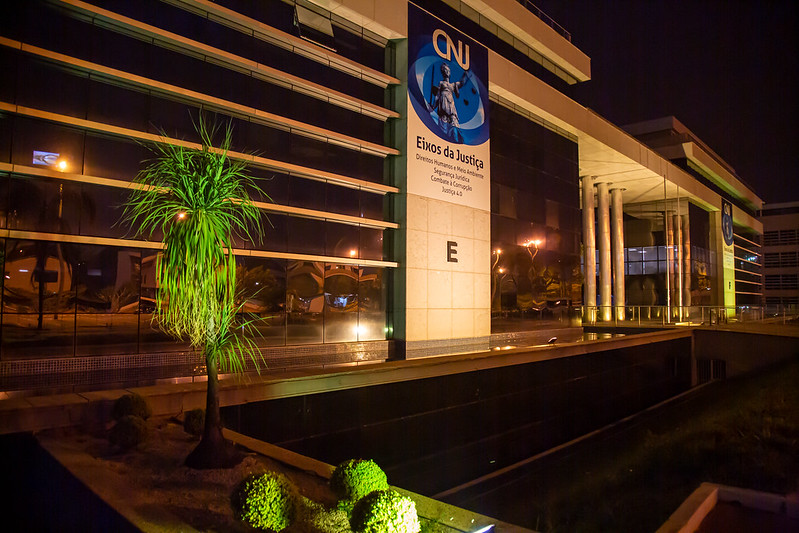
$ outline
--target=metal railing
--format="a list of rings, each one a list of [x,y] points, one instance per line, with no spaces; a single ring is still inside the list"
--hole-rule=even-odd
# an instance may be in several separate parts
[[[548,15],[528,0],[516,0],[529,11],[535,15],[556,31],[570,42],[571,42],[571,34],[564,28]]]
[[[755,306],[686,306],[682,307],[672,306],[627,306],[622,307],[616,306],[581,306],[580,311],[583,318],[583,324],[612,325],[658,325],[662,326],[671,325],[695,326],[702,325],[719,325],[762,321],[773,314],[767,316],[765,307]],[[786,320],[790,317],[785,313],[782,318]]]

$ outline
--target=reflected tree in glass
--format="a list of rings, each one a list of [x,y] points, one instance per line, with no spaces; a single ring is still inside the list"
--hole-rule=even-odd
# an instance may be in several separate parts
[[[234,330],[251,324],[235,324],[240,307],[236,305],[236,262],[232,250],[234,233],[252,240],[252,233],[260,239],[259,213],[245,190],[254,185],[246,173],[246,163],[228,158],[233,127],[208,126],[201,115],[195,127],[201,141],[200,149],[157,143],[151,147],[155,155],[139,173],[134,181],[138,185],[125,205],[124,220],[135,231],[150,235],[160,228],[163,232],[163,249],[156,266],[157,287],[154,318],[165,332],[178,339],[186,339],[203,352],[207,369],[206,419],[202,439],[184,462],[191,468],[229,468],[241,462],[242,456],[223,436],[220,413],[218,371],[244,371],[245,355],[249,356],[258,368],[260,351],[251,336],[235,334]],[[214,147],[214,138],[221,135],[219,147]]]

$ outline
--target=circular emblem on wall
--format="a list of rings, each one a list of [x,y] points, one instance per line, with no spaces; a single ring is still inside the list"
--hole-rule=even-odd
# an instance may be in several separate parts
[[[722,206],[722,232],[724,241],[727,246],[733,246],[733,229],[732,206],[729,202],[723,201]]]
[[[479,75],[471,68],[471,64],[451,54],[450,60],[441,57],[440,49],[450,43],[450,39],[445,39],[441,45],[441,40],[428,43],[421,48],[409,67],[408,88],[410,100],[417,115],[429,130],[445,141],[453,143],[475,146],[485,143],[489,136],[489,126],[487,118],[488,92]],[[469,47],[464,52],[469,53]],[[466,63],[466,69],[461,63]]]

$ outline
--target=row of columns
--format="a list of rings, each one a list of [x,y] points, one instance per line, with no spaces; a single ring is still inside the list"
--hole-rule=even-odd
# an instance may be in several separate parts
[[[582,210],[585,278],[584,285],[585,296],[584,321],[592,323],[598,319],[602,321],[623,320],[625,316],[624,242],[622,188],[609,189],[608,182],[594,184],[594,176],[583,176],[582,181]],[[597,245],[599,250],[599,316],[596,315],[597,307],[596,259]],[[596,225],[594,219],[594,197],[596,193]]]
[[[625,320],[625,266],[622,188],[610,189],[607,182],[594,183],[595,176],[584,176],[581,183],[582,191],[582,212],[584,256],[584,322]],[[668,317],[682,318],[684,309],[691,305],[691,249],[689,219],[688,215],[664,211],[667,273],[666,277]],[[598,252],[599,287],[597,291],[597,248]],[[597,306],[597,293],[600,301]]]

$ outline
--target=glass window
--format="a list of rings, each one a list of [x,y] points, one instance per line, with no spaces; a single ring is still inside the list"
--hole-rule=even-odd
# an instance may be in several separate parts
[[[93,81],[89,87],[88,119],[102,123],[115,125],[140,131],[146,131],[148,126],[149,102],[150,96],[132,88],[127,88],[120,84],[100,81]]]
[[[321,255],[325,255],[325,223],[322,221],[291,216],[288,217],[287,232],[288,251],[295,253],[299,253]]]
[[[324,297],[324,276],[323,263],[306,261],[289,261],[287,266],[286,287],[286,311],[287,315],[286,328],[286,344],[305,344],[322,343],[324,335],[323,329]]]
[[[262,222],[263,238],[261,244],[256,246],[256,248],[265,250],[283,252],[287,251],[288,216],[271,213],[265,213]]]
[[[156,282],[156,264],[158,252],[154,250],[141,250],[141,279],[139,352],[166,352],[187,351],[192,349],[187,341],[178,341],[167,335],[159,328],[157,320],[153,320],[153,312],[155,308],[157,283]],[[202,358],[199,352],[197,358],[198,365]]]
[[[145,147],[135,142],[116,137],[87,133],[85,147],[84,174],[91,176],[96,176],[129,181],[133,180],[145,161],[153,157],[153,153]]]
[[[324,319],[324,342],[349,342],[356,341],[358,337],[358,293],[359,277],[358,268],[353,265],[345,265],[327,264],[325,268],[324,295],[325,302]]]
[[[138,349],[141,254],[139,250],[102,246],[82,245],[77,247],[77,260],[75,277],[77,310],[76,323],[76,355],[86,355],[136,353]]]
[[[242,306],[242,311],[249,315],[245,319],[256,319],[252,324],[258,333],[255,340],[258,344],[270,346],[285,344],[285,336],[286,272],[285,261],[273,259],[254,257],[237,257],[237,304]]]
[[[9,181],[8,175],[4,173],[0,173],[0,227],[7,228],[8,199]],[[4,249],[0,245],[0,250]],[[0,263],[2,263],[1,259]]]
[[[10,115],[0,112],[0,162],[10,162],[11,158],[11,144],[12,134],[14,127],[14,118]]]
[[[321,210],[325,210],[325,183],[313,180],[309,180],[295,177],[289,179],[289,205],[299,207],[310,209]]]
[[[87,74],[26,56],[22,56],[19,73],[19,84],[17,104],[67,115],[82,119],[86,117],[87,97],[89,84]],[[58,88],[58,96],[54,98],[53,91],[54,86]]]
[[[383,238],[384,230],[376,228],[360,227],[360,259],[381,260],[385,258]]]
[[[383,220],[384,214],[384,196],[382,195],[371,193],[363,190],[359,191],[360,203],[360,211],[359,213],[361,217],[379,220]]]
[[[358,341],[381,340],[386,339],[386,288],[385,277],[387,269],[372,267],[361,267],[360,272],[358,292],[359,307],[358,336]]]
[[[247,171],[253,179],[255,187],[247,190],[253,200],[279,204],[288,204],[288,183],[291,178],[287,175],[255,167],[249,167]]]
[[[16,175],[10,180],[8,227],[14,229],[70,234],[78,232],[82,201],[81,188],[79,183],[36,177],[29,177]]]
[[[643,262],[629,262],[625,265],[627,265],[627,275],[639,275],[643,274]]]
[[[344,257],[355,258],[360,257],[359,244],[359,227],[350,225],[329,222],[325,224],[326,236],[326,240],[325,255],[337,257]]]
[[[76,297],[74,280],[77,245],[42,241],[27,241],[9,240],[6,244],[3,291],[2,355],[4,359],[45,355],[53,357],[74,355],[75,306]]]
[[[122,221],[124,203],[129,199],[130,193],[128,189],[87,184],[81,184],[81,203],[79,234],[84,235],[117,238],[132,238],[134,233],[127,224]]]
[[[150,110],[148,131],[159,135],[163,133],[168,136],[195,142],[199,142],[194,125],[200,112],[193,104],[186,102],[181,102],[164,97],[157,97],[153,96],[150,101]]]
[[[56,125],[48,122],[20,117],[16,117],[14,123],[14,132],[12,162],[16,164],[41,168],[62,169],[66,171],[79,174],[83,172],[84,132],[78,129]],[[64,168],[55,167],[63,161]]]

